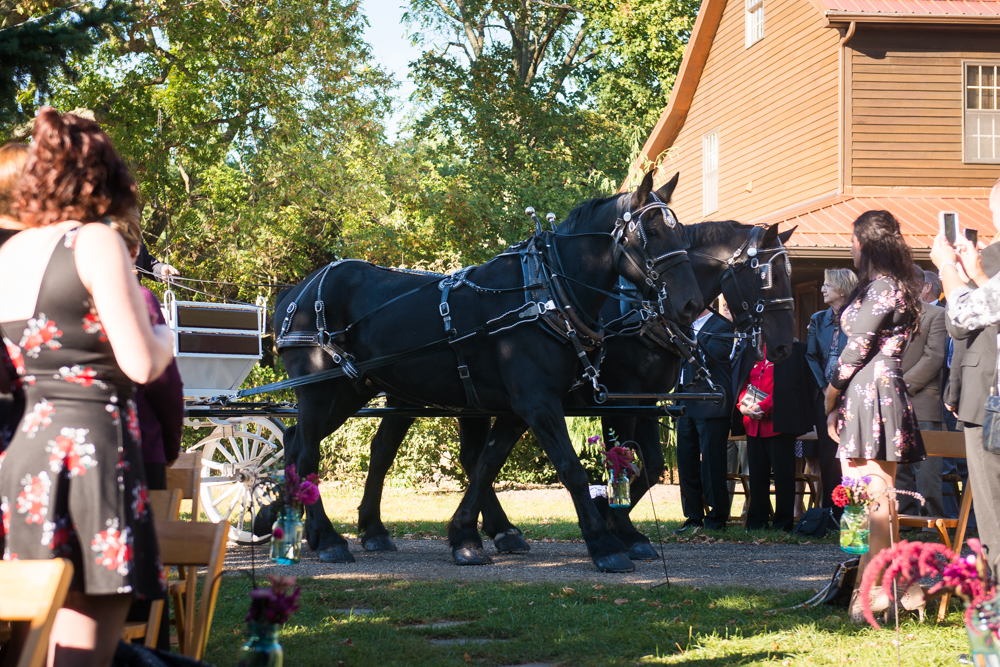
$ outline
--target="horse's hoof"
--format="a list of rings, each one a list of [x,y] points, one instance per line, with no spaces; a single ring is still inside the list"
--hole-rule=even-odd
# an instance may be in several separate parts
[[[594,563],[599,572],[614,573],[622,573],[634,571],[634,565],[630,559],[625,554],[620,552],[594,559]]]
[[[392,539],[387,534],[380,534],[364,540],[363,547],[366,551],[375,552],[394,552],[398,550]]]
[[[493,541],[496,548],[499,553],[522,553],[530,551],[530,546],[521,535],[520,533],[513,529],[506,532],[496,534]]]
[[[641,542],[630,546],[627,552],[628,558],[633,561],[650,561],[659,559],[659,554],[649,543]]]
[[[460,566],[479,565],[485,565],[492,564],[492,559],[486,555],[484,551],[480,548],[462,548],[458,549],[453,549],[453,557],[456,564]]]
[[[327,563],[354,563],[355,559],[346,545],[338,545],[330,547],[319,552],[319,561]]]

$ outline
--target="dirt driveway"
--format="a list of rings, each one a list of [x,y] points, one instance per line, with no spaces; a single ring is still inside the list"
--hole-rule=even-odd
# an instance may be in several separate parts
[[[254,559],[257,572],[289,576],[346,579],[391,578],[433,580],[492,580],[538,582],[580,581],[645,585],[655,584],[664,581],[663,562],[637,562],[635,571],[627,574],[603,574],[596,571],[583,543],[563,542],[533,542],[529,553],[497,555],[490,544],[486,546],[495,563],[489,566],[459,567],[453,564],[447,542],[439,539],[397,539],[398,552],[374,554],[365,553],[358,542],[352,540],[351,548],[357,562],[350,564],[325,564],[304,548],[302,562],[293,566],[279,566],[269,562],[267,544],[257,547]],[[664,546],[667,569],[671,583],[694,586],[741,586],[790,590],[820,588],[828,581],[837,563],[844,560],[842,552],[834,545],[764,545],[721,543],[669,543]],[[232,574],[251,567],[251,547],[230,544],[226,560],[226,572]]]

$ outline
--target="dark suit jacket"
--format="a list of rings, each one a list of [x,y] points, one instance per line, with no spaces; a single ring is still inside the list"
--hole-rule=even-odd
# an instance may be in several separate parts
[[[958,407],[957,420],[979,425],[983,424],[985,403],[993,380],[997,356],[997,325],[971,331],[955,326],[946,316],[948,333],[954,338],[954,349],[947,393],[944,400],[949,405]],[[984,273],[991,277],[1000,270],[1000,243],[987,247],[982,253]]]
[[[806,355],[807,345],[800,342],[794,341],[791,355],[774,366],[773,408],[771,417],[774,429],[777,433],[799,435],[810,432],[816,426],[814,421],[819,389]],[[736,395],[741,391],[756,361],[754,353],[745,340],[733,365],[737,370],[733,375],[739,379],[739,387]],[[732,422],[732,435],[745,435],[742,420],[742,414],[734,407]]]
[[[720,404],[709,401],[684,401],[688,417],[700,418],[729,417],[733,407],[733,394],[731,382],[732,371],[731,356],[734,341],[733,336],[735,330],[732,324],[724,318],[713,313],[699,332],[697,338],[700,353],[715,385],[721,389],[726,396],[725,400]],[[694,380],[694,371],[688,363],[684,362],[681,367],[680,384],[680,392],[711,392],[707,382]]]
[[[908,343],[901,361],[903,375],[918,421],[940,422],[942,418],[941,382],[946,350],[947,339],[944,308],[922,302],[919,331]]]

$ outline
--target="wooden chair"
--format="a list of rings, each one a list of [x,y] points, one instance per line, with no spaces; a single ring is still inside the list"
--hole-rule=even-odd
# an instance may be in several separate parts
[[[136,639],[145,638],[145,645],[151,648],[155,647],[159,628],[164,610],[165,600],[158,600],[151,603],[149,617],[147,622],[126,622],[123,634],[123,640],[130,642]],[[174,521],[178,519],[182,495],[181,488],[166,490],[149,490],[149,505],[154,517],[160,519]]]
[[[166,472],[167,484],[167,489],[181,489],[182,500],[192,500],[191,521],[199,521],[200,505],[201,469],[201,456],[199,452],[181,452],[173,465],[167,468]]]
[[[29,629],[16,667],[41,667],[45,664],[50,634],[57,611],[61,608],[69,588],[73,573],[73,567],[70,561],[63,559],[0,562],[0,619],[7,621],[30,621]]]
[[[963,546],[973,497],[971,485],[967,481],[961,494],[959,518],[906,515],[898,515],[893,523],[894,540],[899,541],[899,527],[926,528],[935,529],[941,542],[956,553],[960,553]],[[920,431],[928,456],[965,458],[966,454],[964,436],[961,432],[933,431]],[[950,601],[950,594],[943,594],[941,600],[941,604],[938,614],[938,622],[943,621]],[[954,540],[949,534],[948,530],[955,530]],[[957,483],[955,487],[957,493]]]
[[[156,520],[156,528],[163,565],[184,567],[196,579],[199,566],[206,568],[201,590],[200,600],[196,600],[197,588],[196,582],[189,579],[181,598],[181,604],[175,607],[180,651],[187,656],[200,660],[204,654],[216,602],[228,538],[229,525],[226,521],[216,524],[205,522],[194,523],[178,521],[164,521]]]

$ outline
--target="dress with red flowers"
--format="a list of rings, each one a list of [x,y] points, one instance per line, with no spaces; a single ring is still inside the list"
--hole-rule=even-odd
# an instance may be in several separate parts
[[[66,557],[74,561],[74,588],[89,594],[129,593],[148,599],[163,597],[163,574],[148,499],[133,400],[134,385],[120,370],[92,299],[77,275],[74,251],[75,229],[54,249],[41,284],[34,316],[25,321],[2,322],[5,346],[25,386],[26,412],[0,462],[0,527],[6,534],[4,560]]]
[[[835,366],[831,385],[843,392],[839,410],[840,444],[837,455],[843,458],[859,458],[908,463],[919,462],[927,457],[901,369],[901,357],[920,313],[908,312],[900,285],[893,278],[883,277],[871,282],[860,297],[846,307],[841,316],[841,327],[848,336],[848,341]]]

